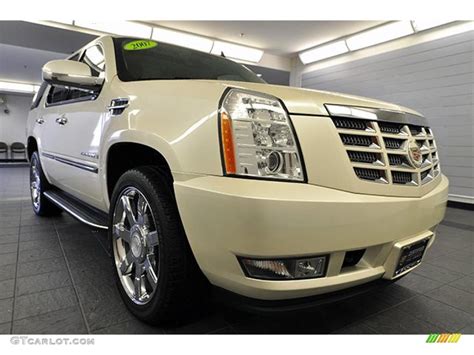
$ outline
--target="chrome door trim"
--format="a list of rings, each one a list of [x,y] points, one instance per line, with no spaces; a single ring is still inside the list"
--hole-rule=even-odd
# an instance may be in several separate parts
[[[41,155],[46,158],[54,160],[59,162],[65,164],[90,172],[97,174],[98,172],[98,168],[90,165],[77,162],[61,157],[51,154],[43,152]]]

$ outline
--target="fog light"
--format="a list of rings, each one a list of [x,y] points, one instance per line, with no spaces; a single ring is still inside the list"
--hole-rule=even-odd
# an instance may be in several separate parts
[[[272,280],[287,280],[315,278],[322,277],[325,275],[327,263],[327,256],[320,256],[316,257],[296,259],[273,259],[269,260],[261,259],[256,259],[240,258],[239,260],[247,277]]]

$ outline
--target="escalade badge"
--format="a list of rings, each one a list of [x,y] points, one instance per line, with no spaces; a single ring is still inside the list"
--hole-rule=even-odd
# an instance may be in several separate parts
[[[412,165],[417,168],[420,168],[422,164],[422,155],[421,150],[419,146],[416,142],[417,141],[411,141],[408,146],[408,154],[409,160]]]

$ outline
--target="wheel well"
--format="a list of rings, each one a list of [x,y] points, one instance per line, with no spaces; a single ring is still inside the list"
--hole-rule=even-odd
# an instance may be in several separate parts
[[[121,176],[128,170],[141,166],[154,166],[160,168],[169,176],[169,180],[171,184],[173,182],[171,170],[165,158],[157,151],[151,147],[136,143],[118,143],[110,147],[107,156],[107,163],[106,167],[107,177],[107,187],[109,199],[111,198],[115,185]]]
[[[38,147],[36,139],[33,137],[29,137],[27,141],[27,153],[28,159],[31,159],[32,154],[39,149],[38,148]]]

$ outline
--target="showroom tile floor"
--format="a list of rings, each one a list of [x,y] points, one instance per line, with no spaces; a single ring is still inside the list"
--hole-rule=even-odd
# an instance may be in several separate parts
[[[375,294],[369,294],[299,313],[275,316],[256,316],[215,304],[202,316],[183,325],[173,325],[162,328],[148,326],[135,319],[124,306],[113,283],[111,264],[105,243],[105,233],[83,225],[65,214],[56,218],[38,218],[33,214],[28,197],[28,169],[23,167],[0,168],[0,302],[0,333],[175,333],[209,333],[222,334],[281,333],[406,334],[442,332],[474,333],[474,215],[472,211],[450,208],[438,232],[438,239],[426,257],[424,264],[407,277]]]

